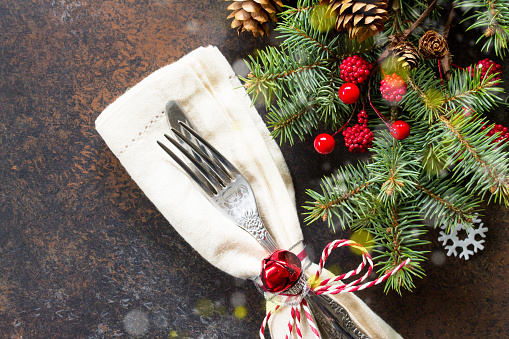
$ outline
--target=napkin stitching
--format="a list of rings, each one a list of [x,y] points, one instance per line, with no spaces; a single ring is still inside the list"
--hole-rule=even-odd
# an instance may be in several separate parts
[[[165,113],[163,110],[162,112],[152,118],[152,119],[144,128],[141,132],[139,132],[137,137],[132,139],[129,143],[122,148],[119,153],[119,156],[123,155],[130,147],[138,141],[139,141],[142,136],[148,131],[150,127],[154,125]]]

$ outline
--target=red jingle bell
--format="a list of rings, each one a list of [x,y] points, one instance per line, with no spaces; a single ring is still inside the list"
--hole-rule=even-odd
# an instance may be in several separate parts
[[[280,250],[273,253],[268,257],[262,260],[261,280],[266,290],[272,293],[276,293],[284,291],[293,286],[299,279],[301,274],[302,268],[300,259],[292,252],[284,250]]]

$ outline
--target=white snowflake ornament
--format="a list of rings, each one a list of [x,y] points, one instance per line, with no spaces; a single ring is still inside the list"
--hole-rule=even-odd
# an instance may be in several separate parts
[[[479,223],[478,227],[466,229],[465,225],[461,223],[457,224],[452,231],[448,234],[445,233],[446,224],[442,224],[441,227],[444,231],[440,231],[440,236],[437,238],[448,251],[446,256],[451,256],[453,253],[456,258],[458,255],[457,249],[460,248],[459,258],[463,258],[467,261],[470,256],[479,251],[484,249],[484,239],[476,240],[476,234],[483,238],[487,237],[484,232],[488,232],[488,228],[484,226],[481,219],[473,218],[472,221],[474,225]],[[467,237],[464,239],[459,239],[458,234],[460,230],[467,230]],[[473,246],[473,250],[468,247],[471,245]],[[451,244],[448,244],[450,240]]]

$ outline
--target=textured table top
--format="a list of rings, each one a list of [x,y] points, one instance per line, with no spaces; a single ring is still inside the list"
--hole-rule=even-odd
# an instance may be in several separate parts
[[[233,65],[242,70],[242,60],[258,48],[278,42],[273,38],[238,37],[229,25],[226,1],[126,0],[26,0],[14,1],[0,0],[0,337],[5,338],[101,338],[142,336],[149,338],[255,338],[264,315],[263,299],[251,283],[234,279],[205,262],[172,228],[130,178],[94,129],[94,121],[103,109],[129,88],[154,71],[202,45],[216,45]],[[509,255],[509,211],[496,204],[490,204],[482,221],[489,227],[484,250],[467,261],[447,256],[437,239],[438,229],[428,232],[430,259],[424,266],[428,277],[417,280],[414,292],[384,294],[382,285],[358,293],[380,316],[407,338],[472,338],[509,337],[507,320]],[[282,148],[295,181],[299,207],[306,202],[305,189],[318,187],[320,178],[338,166],[359,159],[341,147],[327,157],[313,151],[311,140]],[[348,231],[334,234],[323,224],[302,224],[306,241],[315,256],[332,239],[350,236]],[[481,57],[476,48],[457,26],[453,32],[457,37],[451,48],[459,65]],[[509,125],[502,109],[489,118]],[[336,262],[340,265],[357,258],[347,255]]]

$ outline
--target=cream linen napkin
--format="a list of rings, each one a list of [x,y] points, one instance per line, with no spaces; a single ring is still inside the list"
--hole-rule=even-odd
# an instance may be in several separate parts
[[[276,142],[272,140],[267,129],[226,59],[216,47],[199,48],[172,64],[164,67],[150,75],[128,91],[103,111],[96,121],[96,129],[133,179],[170,223],[195,250],[216,267],[236,277],[245,278],[256,276],[260,273],[261,261],[267,254],[253,237],[223,217],[198,190],[185,174],[157,144],[170,129],[163,111],[168,100],[178,100],[199,133],[229,159],[244,175],[253,187],[262,219],[280,247],[287,249],[303,239],[295,206],[294,189],[287,166]],[[399,338],[398,334],[351,292],[338,297],[339,303],[347,309],[352,319],[363,332],[374,338]],[[273,338],[284,337],[289,309],[284,307],[275,313],[269,322]],[[312,338],[311,331],[304,330],[305,337]],[[292,250],[297,253],[303,249],[301,245]],[[315,264],[310,272],[317,271]]]

